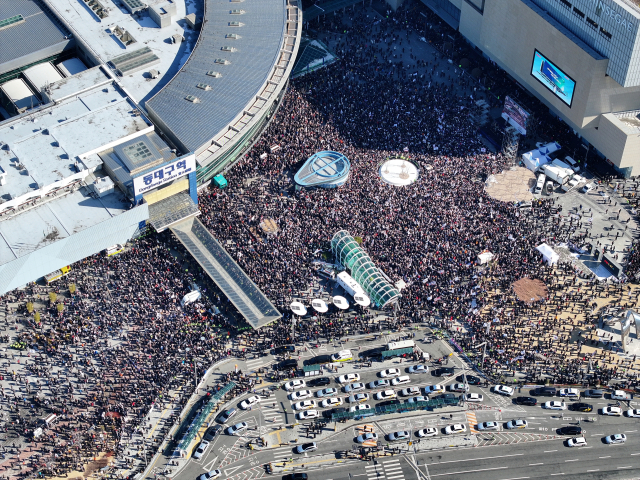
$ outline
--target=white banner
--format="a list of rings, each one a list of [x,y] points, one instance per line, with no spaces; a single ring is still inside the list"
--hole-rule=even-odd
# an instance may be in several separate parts
[[[133,178],[134,192],[135,196],[141,195],[161,185],[174,180],[190,173],[196,171],[195,153],[187,156],[183,156],[171,163],[139,177]]]

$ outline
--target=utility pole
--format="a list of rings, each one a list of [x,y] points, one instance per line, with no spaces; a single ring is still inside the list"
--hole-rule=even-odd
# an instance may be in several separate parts
[[[482,364],[482,368],[484,368],[484,363],[486,355],[486,348],[487,342],[483,342],[483,343],[476,345],[472,348],[478,348],[482,346],[483,348]],[[466,375],[465,377],[465,385],[466,383]]]

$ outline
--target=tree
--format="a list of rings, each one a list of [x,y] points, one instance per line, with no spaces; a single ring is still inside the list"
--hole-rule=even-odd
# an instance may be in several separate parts
[[[358,245],[362,245],[363,239],[361,237],[357,236],[355,237],[354,238],[354,239]]]
[[[33,313],[34,307],[33,302],[27,302],[26,307],[29,314]]]
[[[48,296],[51,303],[55,303],[55,302],[57,299],[57,294],[54,292],[49,292]]]
[[[57,307],[56,307],[60,315],[61,313],[62,315],[62,313],[64,309],[64,305],[62,304],[58,304]]]
[[[34,317],[34,319],[36,323],[40,323],[40,314],[39,312],[35,312]]]
[[[76,290],[76,285],[74,283],[70,283],[68,287],[71,295],[75,294]]]

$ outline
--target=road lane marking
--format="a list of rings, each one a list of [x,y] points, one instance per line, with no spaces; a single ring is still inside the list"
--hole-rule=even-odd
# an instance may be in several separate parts
[[[634,455],[640,455],[640,453],[633,453],[629,454],[633,456]]]
[[[550,476],[554,476],[563,475],[566,473],[553,473],[555,474],[550,474]]]
[[[481,469],[466,471],[451,472],[439,474],[432,474],[430,475],[431,477],[444,476],[461,474],[478,472],[485,471],[491,471],[505,469],[509,468],[505,466],[504,466],[502,467],[495,467],[493,468]]]
[[[617,467],[617,469],[622,469],[633,468],[633,466],[626,466],[622,467]]]
[[[565,462],[572,462],[579,461],[579,459],[573,459],[569,460],[565,460]]]
[[[602,459],[607,458],[611,458],[611,456],[602,456],[598,458]]]
[[[587,470],[587,472],[592,472],[601,471],[598,469],[594,469],[590,470]]]
[[[439,462],[432,463],[427,465],[436,465],[448,463],[454,463],[470,461],[489,459],[502,458],[513,457],[517,456],[521,456],[525,455],[521,453],[519,454],[514,454],[498,456],[484,457],[474,458],[455,460]]]
[[[626,431],[623,433],[633,433],[638,431],[636,430],[632,430],[630,431]]]
[[[529,464],[529,466],[543,465],[545,463],[541,462],[539,463],[537,463]]]
[[[557,450],[551,450],[547,451],[542,452],[544,453],[548,453],[557,452]]]

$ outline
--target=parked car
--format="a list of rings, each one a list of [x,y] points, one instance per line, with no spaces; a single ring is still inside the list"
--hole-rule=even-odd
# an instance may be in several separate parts
[[[557,401],[549,401],[544,404],[543,408],[547,409],[556,410],[565,410],[567,405],[563,402]]]
[[[349,411],[353,413],[353,412],[357,412],[365,410],[369,410],[371,409],[371,405],[369,404],[358,404],[360,405],[355,405],[351,407],[350,407]]]
[[[313,409],[309,409],[311,410],[306,410],[302,411],[297,414],[299,419],[302,420],[312,419],[317,418],[320,416],[318,411]]]
[[[438,384],[434,384],[436,385],[429,385],[424,387],[425,394],[428,395],[439,393],[441,393],[445,391],[443,386]]]
[[[593,409],[593,405],[585,403],[579,402],[581,403],[576,403],[572,405],[570,405],[570,408],[575,411],[584,412],[591,412]]]
[[[221,471],[217,469],[205,473],[199,476],[197,480],[214,480],[220,476],[221,475]]]
[[[198,447],[193,455],[193,458],[198,459],[199,459],[205,454],[208,449],[210,445],[210,442],[204,441],[202,441]]]
[[[553,387],[541,387],[533,390],[532,393],[533,395],[540,396],[554,397],[557,393],[557,389]]]
[[[309,390],[300,390],[290,394],[290,399],[293,401],[300,400],[312,397],[313,395],[311,391]]]
[[[372,389],[389,386],[390,384],[389,380],[385,379],[380,379],[382,380],[377,380],[373,381],[368,384],[368,388]]]
[[[356,392],[365,389],[365,385],[364,384],[359,382],[355,382],[347,385],[343,388],[346,393]]]
[[[526,420],[522,419],[517,419],[507,422],[506,428],[507,426],[507,429],[523,429],[528,427],[528,423]]]
[[[248,428],[248,424],[245,422],[241,422],[232,426],[228,427],[227,432],[229,435],[233,435],[244,431]]]
[[[316,392],[316,397],[321,398],[332,396],[337,394],[338,390],[335,388],[326,388],[320,390]]]
[[[449,391],[456,392],[468,392],[469,390],[469,386],[462,383],[456,383],[449,386]]]
[[[537,399],[536,399],[532,397],[518,397],[515,399],[515,403],[519,405],[533,406],[537,405]]]
[[[469,402],[483,402],[484,399],[482,394],[476,393],[467,393],[463,395],[463,397],[464,401]]]
[[[417,431],[417,435],[422,438],[435,436],[439,433],[435,427],[426,427],[428,428],[421,429]]]
[[[399,431],[391,433],[388,436],[389,441],[395,441],[410,440],[411,436],[409,432],[402,430],[404,431]]]
[[[287,345],[285,346],[280,346],[273,349],[273,354],[276,355],[280,355],[286,353],[294,353],[295,351],[295,346],[291,345]]]
[[[408,373],[412,374],[427,373],[429,370],[428,366],[421,364],[417,364],[419,365],[414,365],[410,367],[409,366]]]
[[[454,367],[441,367],[437,369],[432,373],[436,376],[443,377],[448,377],[453,375],[455,371]]]
[[[419,387],[409,387],[400,391],[400,395],[403,396],[408,396],[417,395],[421,392]]]
[[[561,397],[578,397],[580,396],[580,392],[578,389],[574,388],[563,388],[565,389],[560,389],[557,394]]]
[[[329,398],[322,400],[321,404],[320,404],[322,408],[339,406],[343,404],[343,399],[338,397],[334,398]]]
[[[349,403],[360,403],[365,402],[369,400],[369,394],[365,393],[357,393],[353,395],[351,395],[348,399]]]
[[[373,440],[377,441],[378,437],[377,433],[373,432],[370,432],[359,435],[356,439],[357,443],[362,443],[369,440]]]
[[[286,370],[295,368],[296,370],[298,367],[298,361],[294,359],[288,359],[280,362],[273,367],[277,370]]]
[[[478,423],[477,427],[479,431],[490,430],[499,430],[499,426],[497,422],[496,422],[490,421],[492,422],[484,422]]]
[[[224,428],[220,425],[213,425],[207,429],[203,438],[205,441],[209,441],[213,440],[222,430]]]
[[[360,375],[356,373],[350,373],[348,374],[342,375],[338,378],[338,382],[343,384],[355,382],[360,380]]]
[[[581,427],[576,425],[567,425],[569,426],[564,426],[558,429],[559,434],[564,435],[580,435],[584,432],[583,431]]]
[[[462,424],[454,424],[446,427],[445,428],[445,433],[449,435],[449,434],[453,434],[466,432],[466,425]]]
[[[390,368],[379,372],[380,377],[385,378],[395,377],[400,375],[401,373],[400,369],[396,368]]]
[[[621,416],[622,412],[621,408],[614,406],[608,406],[602,408],[602,413],[603,415],[612,416]]]
[[[611,395],[611,399],[614,400],[627,400],[628,398],[628,394],[622,390],[615,390]]]
[[[409,403],[424,402],[429,401],[429,398],[424,396],[417,396],[407,399],[405,403]]]
[[[640,409],[628,409],[626,413],[628,417],[636,418],[640,418]]]
[[[604,396],[604,391],[600,389],[587,389],[583,394],[584,397],[589,398],[603,398]]]
[[[311,387],[317,387],[329,385],[332,381],[327,377],[318,377],[320,378],[315,378],[307,381],[307,385]]]
[[[298,402],[293,405],[293,409],[298,410],[304,410],[308,409],[315,408],[317,407],[316,402],[313,400],[303,400],[305,401]]]
[[[298,454],[306,453],[311,452],[317,450],[317,446],[316,442],[308,442],[310,443],[305,443],[297,446],[295,450]]]
[[[306,383],[305,380],[300,379],[296,379],[289,382],[285,383],[284,388],[285,386],[285,390],[290,391],[297,390],[295,389],[306,387]]]
[[[397,397],[397,393],[393,390],[389,389],[383,391],[377,392],[373,397],[377,400],[385,400],[395,398]]]

